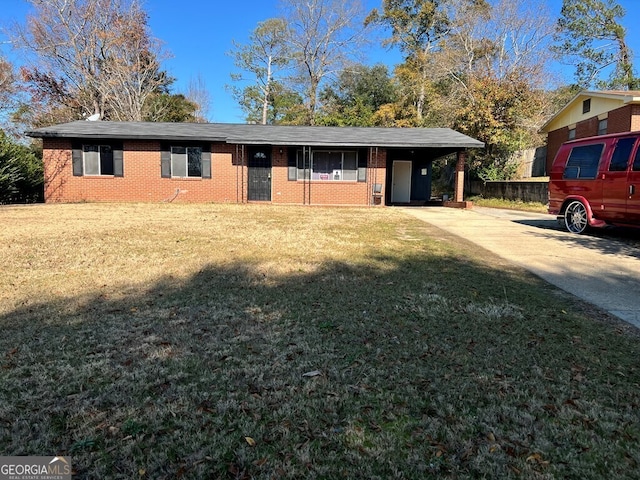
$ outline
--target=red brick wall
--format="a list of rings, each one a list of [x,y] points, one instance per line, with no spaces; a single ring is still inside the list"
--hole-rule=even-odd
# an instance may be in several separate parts
[[[239,203],[246,202],[247,197],[248,171],[246,165],[246,147],[224,144],[211,144],[212,179],[191,178],[187,179],[162,178],[160,170],[160,141],[125,141],[123,155],[124,177],[102,176],[72,176],[71,140],[44,139],[45,202],[160,202],[164,201],[181,202],[226,202]],[[372,201],[373,182],[385,184],[386,155],[380,148],[376,165],[375,156],[367,169],[367,182],[318,182],[288,181],[287,149],[276,147],[272,153],[272,203],[303,204],[310,203],[316,205],[369,205]]]
[[[563,143],[568,140],[568,134],[569,130],[567,127],[563,127],[563,128],[549,132],[547,139],[547,147],[546,170],[546,174],[549,175],[555,156]]]
[[[613,110],[608,113],[607,129],[607,133],[618,133],[627,132],[631,131],[631,112],[632,110],[630,105],[628,105],[623,107]]]
[[[576,124],[576,139],[589,137],[598,135],[598,129],[599,121],[597,117],[592,117]]]

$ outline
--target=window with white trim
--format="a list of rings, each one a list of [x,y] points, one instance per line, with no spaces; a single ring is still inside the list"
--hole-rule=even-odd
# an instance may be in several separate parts
[[[183,178],[186,177],[202,177],[202,147],[178,146],[171,146],[171,176]]]

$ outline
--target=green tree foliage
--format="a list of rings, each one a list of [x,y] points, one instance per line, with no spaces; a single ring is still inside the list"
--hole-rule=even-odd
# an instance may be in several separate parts
[[[393,104],[397,99],[396,86],[390,75],[386,66],[381,64],[371,67],[360,65],[355,65],[343,71],[338,78],[325,88],[320,96],[322,107],[321,112],[316,120],[316,124],[339,126],[372,126],[380,124],[383,112],[379,113],[381,106]]]
[[[196,114],[199,106],[181,94],[171,94],[167,92],[160,92],[158,93],[153,93],[147,97],[143,110],[143,121],[164,122],[196,122],[199,120]]]
[[[270,88],[270,95],[268,98],[268,104],[266,124],[306,125],[306,113],[303,103],[302,97],[296,92],[288,88],[279,82],[273,81]],[[263,92],[257,85],[252,85],[244,88],[242,92],[242,96],[238,98],[240,106],[245,113],[245,120],[249,123],[257,124],[262,123],[263,117]]]
[[[576,83],[583,89],[595,88],[602,89],[627,89],[632,90],[640,88],[640,79],[635,75],[632,62],[633,56],[626,39],[627,33],[620,21],[625,15],[625,9],[614,0],[564,0],[559,21],[554,50],[558,55],[576,68],[575,75]],[[608,78],[602,77],[610,70]]]
[[[0,131],[0,203],[30,203],[43,200],[43,168],[40,152],[36,152],[34,149],[12,141],[4,132]]]
[[[544,99],[538,92],[532,91],[526,79],[517,77],[500,79],[487,77],[469,79],[468,85],[473,95],[459,105],[454,128],[485,143],[485,149],[474,152],[470,157],[470,164],[473,172],[483,180],[509,180],[517,174],[517,166],[512,160],[513,152],[530,147],[531,131],[525,120],[528,112],[536,112],[541,110]]]

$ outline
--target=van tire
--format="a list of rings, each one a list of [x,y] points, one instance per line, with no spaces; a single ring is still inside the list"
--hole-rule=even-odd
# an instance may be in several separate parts
[[[586,231],[589,225],[588,218],[588,211],[584,204],[581,201],[575,200],[568,204],[564,212],[564,223],[567,230],[572,233],[580,234]]]

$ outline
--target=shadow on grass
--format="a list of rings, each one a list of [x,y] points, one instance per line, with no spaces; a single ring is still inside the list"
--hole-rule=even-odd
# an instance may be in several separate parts
[[[460,258],[421,254],[371,258],[364,264],[334,262],[317,266],[317,270],[281,278],[258,266],[240,263],[223,268],[211,264],[187,280],[166,277],[137,295],[117,299],[110,295],[84,296],[21,308],[1,318],[0,450],[6,455],[71,455],[76,478],[427,478],[552,476],[590,478],[606,475],[623,478],[638,470],[640,443],[637,343],[609,327],[566,312],[567,304],[555,298],[545,284],[516,270],[500,271]]]

